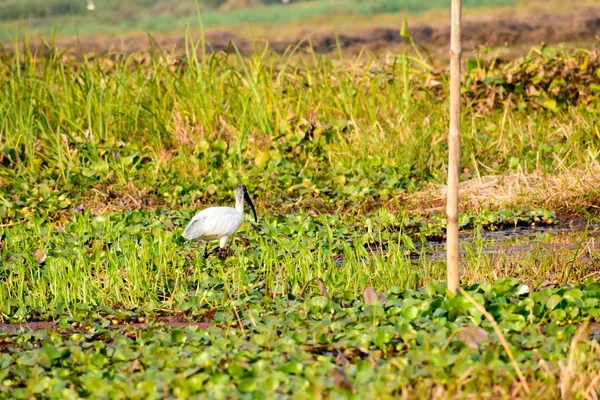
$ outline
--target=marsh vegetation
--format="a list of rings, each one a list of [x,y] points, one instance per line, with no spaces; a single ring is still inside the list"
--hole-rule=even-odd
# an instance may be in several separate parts
[[[0,215],[2,219],[0,317],[5,332],[0,337],[0,394],[12,397],[184,397],[201,392],[215,398],[426,396],[437,398],[479,396],[554,398],[558,395],[597,398],[600,354],[597,218],[600,195],[599,145],[600,63],[597,51],[546,46],[533,48],[527,57],[503,63],[484,50],[465,63],[460,224],[463,236],[461,282],[466,294],[450,295],[444,285],[445,265],[432,246],[444,242],[443,187],[446,177],[447,73],[418,51],[380,56],[362,54],[354,59],[325,57],[309,49],[291,49],[284,55],[258,51],[246,58],[235,50],[206,54],[201,42],[186,41],[186,56],[176,57],[157,48],[153,52],[76,57],[54,49],[46,57],[27,51],[4,57],[0,65]],[[231,240],[236,254],[224,260],[201,257],[203,250],[180,237],[186,223],[201,207],[232,202],[231,191],[239,181],[247,185],[261,218],[257,223],[248,219]],[[516,259],[485,250],[497,245],[488,233],[518,229],[525,235]],[[26,330],[27,323],[54,320],[50,330]],[[573,220],[581,229],[559,233]]]

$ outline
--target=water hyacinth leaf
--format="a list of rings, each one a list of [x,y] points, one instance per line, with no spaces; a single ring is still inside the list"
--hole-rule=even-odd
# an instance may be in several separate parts
[[[243,379],[238,385],[238,389],[243,393],[248,393],[254,391],[257,386],[257,381],[255,377],[250,377]]]
[[[171,331],[171,339],[174,344],[181,344],[185,342],[187,338],[186,334],[183,330],[175,329]]]
[[[105,364],[107,362],[107,358],[103,355],[100,353],[94,353],[90,358],[90,363],[95,366],[99,368],[102,368]]]
[[[213,141],[212,148],[215,150],[222,153],[225,153],[227,149],[227,142],[221,139],[219,139],[214,142]]]
[[[283,380],[283,377],[269,375],[261,379],[258,383],[260,388],[268,393],[271,393],[276,392],[280,385],[280,379]],[[256,392],[257,391],[253,392],[253,397],[255,397]],[[268,399],[268,398],[265,394],[263,398]]]
[[[51,361],[61,358],[64,353],[60,350],[58,349],[54,346],[43,346],[42,351],[48,358]]]
[[[459,226],[462,227],[468,226],[471,221],[471,216],[470,216],[467,214],[461,213],[459,216]]]
[[[437,292],[437,291],[435,283],[433,281],[429,281],[423,288],[423,290],[426,295],[431,297],[438,293]]]
[[[403,308],[402,313],[403,316],[407,319],[411,321],[416,319],[417,318],[419,314],[419,310],[414,306],[408,306],[410,307]]]
[[[282,154],[276,149],[269,151],[270,161],[270,165],[276,166],[280,164],[282,162],[283,158]]]
[[[555,48],[551,46],[544,44],[541,47],[541,51],[544,56],[547,57],[553,57],[555,56],[557,52]]]
[[[269,161],[271,158],[270,153],[267,151],[260,151],[256,153],[254,160],[255,165],[259,168],[264,169],[267,165]]]
[[[467,60],[467,72],[469,73],[477,68],[478,68],[478,60],[470,58],[470,59]]]
[[[579,300],[578,304],[581,304],[581,300],[583,297],[583,293],[581,290],[577,289],[568,289],[570,290],[566,290],[563,296],[566,299],[575,300]]]
[[[49,377],[43,377],[37,381],[33,386],[31,390],[32,390],[33,393],[38,394],[39,394],[47,390],[51,385],[53,383],[51,378]]]
[[[96,175],[96,171],[92,169],[88,168],[82,168],[81,170],[81,174],[86,177],[92,177]]]
[[[121,162],[123,166],[127,166],[132,165],[136,157],[138,157],[138,154],[137,153],[124,157],[121,158]]]
[[[396,332],[394,328],[390,326],[384,326],[378,328],[375,335],[374,341],[375,345],[381,348],[385,347],[385,345],[389,343],[392,339],[395,336]]]
[[[556,100],[554,99],[546,99],[548,100],[544,100],[542,104],[543,106],[544,107],[549,110],[555,111],[558,109]]]
[[[303,363],[293,360],[286,363],[282,366],[282,371],[294,375],[301,375],[304,368]]]
[[[554,309],[550,314],[550,316],[553,320],[562,321],[566,320],[567,316],[567,314],[565,310],[563,309]]]
[[[310,298],[307,302],[307,304],[311,309],[322,310],[329,304],[329,300],[324,296],[315,296]]]
[[[548,310],[554,310],[555,307],[562,301],[562,297],[560,295],[556,294],[554,294],[547,300],[545,305]]]
[[[108,163],[104,161],[99,161],[95,163],[94,163],[91,168],[96,172],[99,173],[104,173],[108,171],[109,169],[110,168]]]
[[[192,393],[199,392],[204,387],[204,383],[208,380],[210,376],[208,374],[204,373],[199,373],[191,376],[187,378],[187,383],[189,388]]]

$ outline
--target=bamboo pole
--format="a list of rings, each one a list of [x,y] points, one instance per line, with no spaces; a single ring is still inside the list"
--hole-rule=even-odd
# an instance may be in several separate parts
[[[461,0],[452,0],[451,9],[451,34],[450,57],[450,121],[448,141],[448,149],[449,153],[448,164],[447,218],[447,286],[451,292],[456,293],[459,285],[459,276],[458,272],[459,256],[458,223],[459,210],[458,205],[458,193],[460,158],[460,134],[461,130],[460,123],[460,77],[461,73],[460,66],[462,50],[461,45]]]

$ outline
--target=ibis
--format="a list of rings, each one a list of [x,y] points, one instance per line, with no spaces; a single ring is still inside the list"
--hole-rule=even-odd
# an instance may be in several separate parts
[[[246,186],[240,183],[235,187],[235,208],[229,207],[212,207],[204,209],[195,215],[186,227],[182,235],[185,239],[192,240],[197,240],[205,244],[204,258],[208,257],[208,241],[219,240],[220,244],[219,249],[219,258],[224,258],[226,253],[225,246],[229,237],[237,231],[243,219],[244,203],[245,199],[250,206],[254,215],[255,220],[257,223],[257,217],[254,206],[247,190]],[[215,248],[214,252],[218,249]]]

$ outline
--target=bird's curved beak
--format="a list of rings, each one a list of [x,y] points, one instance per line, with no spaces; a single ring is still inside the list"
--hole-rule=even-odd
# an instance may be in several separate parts
[[[247,191],[244,191],[244,198],[249,204],[251,208],[255,218],[255,222],[257,222],[258,221],[256,212],[252,201]]]

